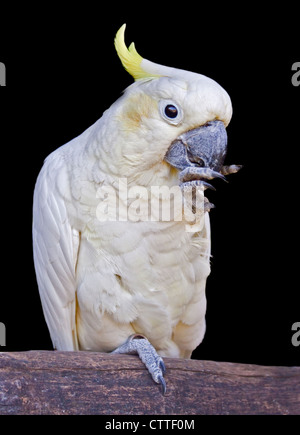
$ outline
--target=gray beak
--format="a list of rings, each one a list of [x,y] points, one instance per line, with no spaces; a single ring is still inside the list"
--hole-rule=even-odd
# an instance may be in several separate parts
[[[170,146],[165,156],[164,160],[174,167],[182,171],[188,168],[194,167],[199,168],[207,168],[215,172],[220,172],[226,155],[227,145],[227,135],[225,127],[222,121],[216,121],[211,121],[200,127],[188,131],[179,136]]]

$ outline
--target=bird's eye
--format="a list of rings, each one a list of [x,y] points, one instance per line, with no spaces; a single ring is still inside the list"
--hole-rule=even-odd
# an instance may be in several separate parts
[[[178,104],[177,104],[170,100],[161,100],[160,103],[160,111],[162,118],[168,122],[169,123],[174,125],[178,125],[182,120],[183,115],[181,109]]]
[[[173,119],[177,117],[178,113],[178,111],[176,107],[174,105],[168,104],[165,108],[165,115],[169,118]]]

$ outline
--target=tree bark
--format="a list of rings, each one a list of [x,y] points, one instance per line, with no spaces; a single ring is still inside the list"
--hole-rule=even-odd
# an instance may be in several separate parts
[[[300,367],[273,367],[206,361],[165,358],[167,391],[163,397],[159,384],[155,384],[141,361],[135,355],[115,355],[92,352],[29,351],[25,352],[0,353],[0,414],[64,414],[147,415],[246,414],[300,414]]]

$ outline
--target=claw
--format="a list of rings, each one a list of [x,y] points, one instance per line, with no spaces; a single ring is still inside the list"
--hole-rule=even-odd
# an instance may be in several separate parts
[[[236,173],[244,166],[240,165],[232,165],[228,166],[223,166],[221,169],[221,174],[225,175],[229,175],[235,173]]]
[[[226,177],[225,179],[224,174],[217,172],[209,168],[189,167],[180,172],[179,177],[180,181],[183,182],[198,180],[202,180],[204,178],[210,180],[215,178],[219,178],[226,182],[227,182]]]
[[[205,191],[205,189],[210,189],[214,191],[216,190],[212,185],[202,180],[195,180],[191,181],[183,182],[180,184],[180,187],[187,187],[192,186],[190,187],[203,186]]]
[[[166,383],[163,377],[162,376],[158,376],[158,379],[162,386],[162,392],[164,396],[166,392]]]
[[[164,363],[162,359],[161,359],[159,363],[160,368],[163,374],[163,376],[166,372],[166,368]]]

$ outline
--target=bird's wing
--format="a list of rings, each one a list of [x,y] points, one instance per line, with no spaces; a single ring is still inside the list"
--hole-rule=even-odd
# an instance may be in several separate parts
[[[80,239],[79,233],[71,227],[67,214],[66,203],[66,197],[68,190],[68,183],[67,172],[59,155],[47,159],[37,181],[34,194],[33,217],[33,248],[36,273],[44,314],[50,333],[54,349],[70,351],[79,349],[76,330],[76,288],[75,275],[77,256]]]

